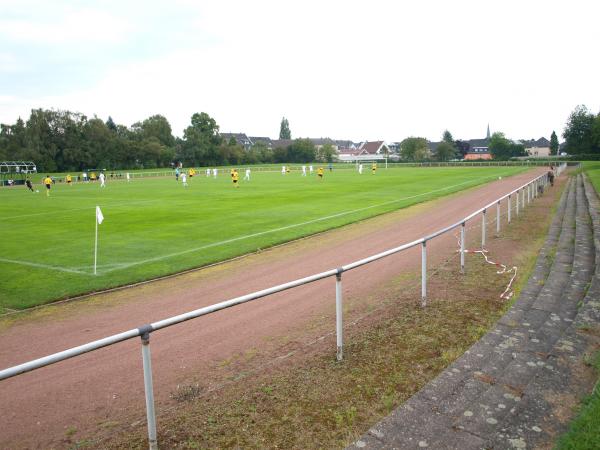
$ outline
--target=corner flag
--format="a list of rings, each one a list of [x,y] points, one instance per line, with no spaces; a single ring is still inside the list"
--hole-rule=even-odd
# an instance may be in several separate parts
[[[103,222],[104,218],[104,217],[99,206],[97,206],[96,209],[96,213],[97,223],[100,224]]]
[[[102,223],[104,219],[104,217],[99,206],[96,206],[96,218],[95,233],[94,254],[94,275],[98,274],[97,273],[97,256],[98,236],[98,225]]]

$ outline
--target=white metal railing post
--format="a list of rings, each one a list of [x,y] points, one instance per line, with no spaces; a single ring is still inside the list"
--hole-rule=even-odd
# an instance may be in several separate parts
[[[507,200],[507,215],[508,223],[512,222],[511,221],[511,207],[512,209],[511,202],[511,195],[508,195]]]
[[[523,189],[521,190],[522,194],[522,202],[521,200],[522,209],[525,209],[525,189]]]
[[[482,229],[481,244],[481,248],[484,249],[486,244],[486,210],[485,208],[482,212],[482,226],[481,224]]]
[[[143,370],[147,418],[148,430],[149,450],[158,450],[157,438],[156,421],[154,402],[153,387],[150,349],[149,345],[150,327],[143,331],[141,336],[142,346]]]
[[[500,201],[498,201],[496,205],[496,232],[497,238],[500,234]]]
[[[464,221],[461,225],[461,235],[460,242],[461,246],[460,253],[460,257],[461,273],[465,274],[465,223]]]
[[[336,332],[337,350],[336,355],[337,361],[342,361],[343,357],[343,322],[342,285],[342,269],[338,269],[336,276]]]
[[[527,187],[527,203],[529,206],[530,202],[530,189],[531,191],[530,186],[532,185],[528,184]]]
[[[520,215],[519,214],[519,200],[520,202],[519,196],[519,192],[517,189],[516,194],[516,210],[515,208],[516,216]]]
[[[422,299],[421,306],[424,307],[426,306],[427,289],[426,285],[427,281],[427,271],[426,273],[427,264],[426,241],[423,241],[422,246],[422,278],[421,282],[422,286]]]

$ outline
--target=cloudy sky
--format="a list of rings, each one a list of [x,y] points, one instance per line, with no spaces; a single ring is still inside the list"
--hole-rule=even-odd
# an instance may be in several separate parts
[[[429,0],[425,1],[204,0],[136,1],[121,0],[69,1],[0,0],[0,123],[14,123],[18,116],[27,118],[32,108],[67,109],[129,125],[156,113],[168,117],[175,135],[181,135],[193,113],[203,111],[215,118],[222,131],[243,131],[250,135],[277,137],[282,116],[288,117],[293,137],[326,137],[358,140],[371,139],[399,140],[412,135],[437,140],[446,128],[457,138],[483,137],[488,123],[493,131],[502,131],[512,138],[548,137],[553,129],[560,135],[570,111],[578,104],[585,104],[596,113],[600,108],[600,1]]]

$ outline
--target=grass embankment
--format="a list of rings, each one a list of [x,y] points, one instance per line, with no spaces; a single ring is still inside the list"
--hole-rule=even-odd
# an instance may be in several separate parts
[[[599,378],[594,390],[582,403],[577,416],[571,423],[568,432],[559,439],[556,446],[556,450],[583,450],[600,448],[600,388],[598,384],[600,381],[600,352],[596,352],[594,356],[589,359],[589,365],[595,368]],[[583,169],[589,177],[597,192],[600,192],[600,162],[584,162]]]
[[[342,448],[359,437],[371,426],[416,392],[480,338],[508,307],[508,303],[499,298],[511,275],[497,275],[497,267],[485,263],[480,255],[467,254],[467,275],[459,275],[457,257],[449,254],[450,259],[436,268],[430,267],[428,287],[429,304],[421,309],[419,275],[415,273],[403,274],[373,293],[369,308],[353,307],[351,293],[346,294],[345,324],[345,341],[345,357],[343,362],[335,362],[335,337],[316,326],[326,338],[309,345],[300,345],[292,351],[282,343],[281,359],[258,352],[240,354],[236,360],[225,361],[217,370],[216,381],[204,375],[184,386],[180,386],[171,393],[174,406],[158,415],[160,446],[171,448]],[[519,267],[517,289],[525,284],[553,215],[548,213],[560,193],[554,188],[537,200],[507,227],[504,219],[502,236],[489,240],[490,259]],[[140,424],[132,428],[128,423],[114,424],[110,437],[81,440],[82,436],[71,436],[73,444],[119,448],[146,448],[144,420],[140,417]],[[494,223],[489,223],[488,237],[493,235]],[[479,236],[478,227],[467,235]]]
[[[241,180],[239,189],[233,188],[229,174],[221,172],[216,179],[199,176],[188,179],[189,186],[185,188],[173,178],[148,178],[130,182],[108,180],[106,188],[101,189],[98,183],[67,185],[57,182],[48,198],[44,188],[38,185],[39,193],[32,193],[22,186],[0,189],[0,310],[21,309],[76,295],[170,274],[220,261],[435,198],[525,170],[519,167],[479,168],[379,169],[374,176],[367,169],[362,176],[353,170],[326,172],[322,182],[315,177],[302,177],[298,171],[284,176],[279,173],[253,172],[251,182]],[[101,206],[105,220],[99,227],[98,261],[97,276],[93,275],[95,206]]]

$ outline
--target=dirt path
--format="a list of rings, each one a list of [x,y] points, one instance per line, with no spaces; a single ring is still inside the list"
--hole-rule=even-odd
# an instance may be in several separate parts
[[[438,200],[406,209],[200,271],[127,290],[93,297],[82,301],[54,306],[0,321],[0,367],[4,368],[147,323],[338,266],[412,240],[452,223],[544,171],[540,168]],[[69,435],[89,432],[144,418],[144,399],[139,340],[133,340],[1,382],[0,448],[38,448],[65,447]],[[312,284],[153,333],[151,345],[158,412],[173,403],[169,396],[178,385],[200,379],[209,380],[211,368],[234,357],[281,347],[300,330],[310,328],[299,339],[313,340],[324,330],[313,323],[332,316],[334,309],[334,284],[332,279]],[[400,274],[420,267],[420,252],[418,248],[344,274],[344,294],[347,307],[375,301],[385,294],[385,285]],[[449,256],[456,247],[456,237],[446,234],[429,245],[430,265]],[[330,320],[330,330],[335,328],[334,320]]]

